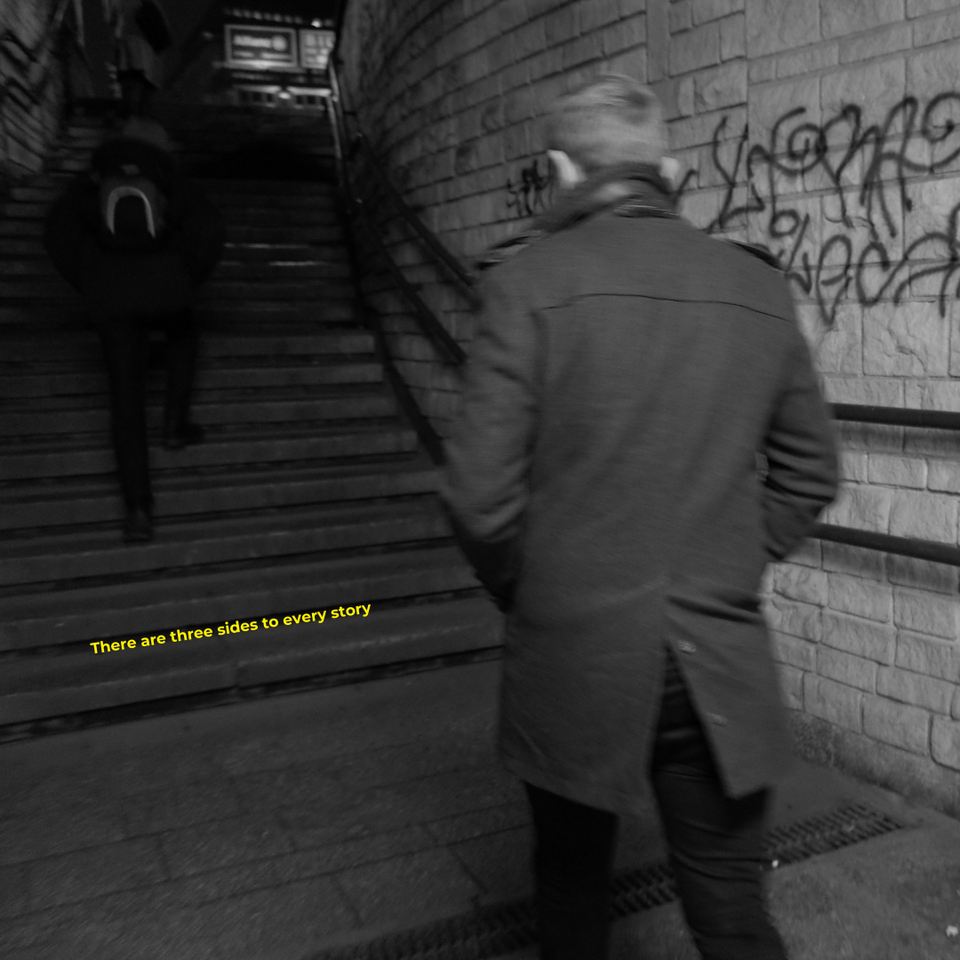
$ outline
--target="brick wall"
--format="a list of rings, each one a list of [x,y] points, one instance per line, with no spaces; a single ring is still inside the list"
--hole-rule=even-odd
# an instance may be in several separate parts
[[[39,103],[32,103],[15,88],[5,96],[0,91],[0,190],[11,180],[40,170],[50,142],[58,132],[65,89],[64,71],[59,60],[54,58],[50,82],[44,86]],[[54,0],[4,0],[0,7],[0,37],[9,31],[28,51],[38,51],[45,35],[45,25],[56,4]],[[25,57],[16,44],[9,43],[0,51],[0,90],[7,76],[13,76],[32,88],[42,75],[40,67]],[[68,17],[74,17],[74,10],[69,10]]]
[[[630,0],[598,2],[352,0],[343,41],[347,84],[360,117],[405,194],[452,249],[468,258],[525,223],[525,217],[550,202],[551,189],[536,117],[555,93],[606,67],[653,83],[670,117],[672,152],[680,160],[684,215],[717,235],[763,243],[782,257],[829,400],[960,411],[960,57],[960,3],[920,0],[823,3],[818,0]],[[960,813],[960,605],[957,569],[811,540],[789,562],[770,569],[764,590],[786,694],[802,751]],[[844,424],[840,429],[845,487],[826,519],[843,525],[954,544],[960,543],[960,433]],[[406,372],[441,430],[455,405],[456,378],[439,366],[394,302],[381,294]],[[470,318],[394,222],[384,223],[387,237],[455,336],[469,342]]]

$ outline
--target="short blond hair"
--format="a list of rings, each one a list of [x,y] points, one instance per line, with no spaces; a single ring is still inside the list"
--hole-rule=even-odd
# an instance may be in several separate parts
[[[629,77],[607,73],[589,81],[557,99],[548,112],[545,125],[547,148],[562,151],[589,173],[605,168],[627,163],[658,165],[666,151],[667,139],[660,102],[650,88]]]

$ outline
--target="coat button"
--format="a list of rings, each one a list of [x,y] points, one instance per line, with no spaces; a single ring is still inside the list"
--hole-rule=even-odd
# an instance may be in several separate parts
[[[692,654],[696,652],[696,646],[692,643],[685,640],[680,640],[677,645],[681,653],[688,654]]]
[[[728,721],[726,717],[717,713],[707,713],[707,720],[712,724],[720,726],[726,725]]]

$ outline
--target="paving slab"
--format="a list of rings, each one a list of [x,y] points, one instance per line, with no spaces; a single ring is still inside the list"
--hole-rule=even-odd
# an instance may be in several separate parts
[[[531,828],[522,790],[497,762],[494,743],[500,663],[490,661],[0,745],[0,765],[9,774],[0,781],[0,955],[6,960],[207,960],[308,960],[322,951],[530,895]],[[951,925],[960,925],[960,823],[833,771],[802,764],[776,794],[770,826],[785,824],[862,801],[904,823],[904,829],[769,873],[770,904],[794,960],[950,960],[960,959],[960,938],[947,935]],[[679,908],[673,903],[617,922],[611,960],[696,960]],[[624,869],[663,858],[664,847],[652,800],[646,816],[623,820],[616,867]],[[510,960],[534,960],[536,949],[511,954]]]

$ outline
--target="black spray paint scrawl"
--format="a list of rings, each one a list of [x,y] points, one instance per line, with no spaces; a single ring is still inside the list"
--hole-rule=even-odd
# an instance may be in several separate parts
[[[887,297],[898,303],[910,285],[925,277],[941,277],[938,293],[940,314],[945,316],[947,299],[960,296],[960,287],[953,286],[960,270],[958,234],[959,201],[939,214],[941,229],[925,230],[907,244],[900,227],[915,212],[906,181],[910,175],[943,172],[960,157],[960,128],[952,115],[960,115],[960,93],[947,92],[932,98],[922,111],[917,97],[906,97],[889,110],[882,123],[865,127],[860,106],[848,104],[821,125],[808,120],[804,106],[788,111],[774,123],[766,143],[750,145],[748,128],[733,143],[724,136],[728,119],[721,119],[713,135],[711,162],[725,190],[719,215],[705,228],[712,233],[745,227],[749,216],[762,216],[761,231],[786,273],[807,295],[814,294],[824,322],[832,327],[840,301],[851,293],[862,306],[870,306]],[[797,182],[825,191],[833,202],[823,205],[823,234],[819,249],[812,247],[810,199],[798,196]],[[680,188],[685,189],[694,175],[689,171]]]

